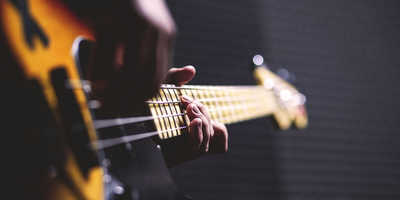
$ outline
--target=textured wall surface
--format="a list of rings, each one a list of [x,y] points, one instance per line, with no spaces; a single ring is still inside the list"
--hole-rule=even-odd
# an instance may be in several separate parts
[[[205,157],[170,170],[175,182],[182,192],[196,199],[237,199],[314,200],[396,200],[400,199],[400,7],[400,1],[369,1],[287,0],[283,1],[257,0],[166,0],[179,27],[179,35],[176,46],[175,66],[194,65],[198,72],[191,84],[244,85],[254,84],[251,72],[251,59],[254,54],[263,54],[272,69],[284,68],[296,74],[297,78],[296,86],[306,95],[310,123],[308,129],[301,131],[296,130],[282,131],[276,130],[266,118],[228,126],[229,134],[229,152],[223,155]]]

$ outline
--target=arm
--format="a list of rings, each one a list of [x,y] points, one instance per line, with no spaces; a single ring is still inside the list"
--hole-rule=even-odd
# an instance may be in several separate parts
[[[165,71],[169,66],[172,40],[175,34],[175,24],[163,0],[153,0],[150,5],[149,0],[138,0],[126,1],[120,1],[112,8],[95,16],[93,22],[97,35],[97,47],[94,59],[94,64],[90,74],[93,85],[94,98],[101,101],[106,115],[127,116],[139,110],[138,106],[156,93],[161,82],[180,84],[185,84],[193,78],[195,70],[192,66],[179,69],[172,67],[165,76]],[[224,153],[227,149],[227,131],[224,125],[211,119],[203,104],[186,96],[181,98],[190,120],[190,134],[189,139],[164,143],[163,151],[166,162],[169,168],[197,158],[206,153]],[[164,151],[168,149],[173,149],[173,151]]]

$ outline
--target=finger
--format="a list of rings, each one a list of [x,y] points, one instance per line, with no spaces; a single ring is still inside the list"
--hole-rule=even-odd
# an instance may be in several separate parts
[[[221,154],[226,152],[228,148],[228,133],[226,127],[222,123],[215,121],[213,125],[214,133],[213,137],[211,137],[210,142],[210,148],[208,152],[208,153],[213,154]]]
[[[193,119],[195,120],[192,120],[189,126],[190,126],[190,137],[187,144],[186,149],[187,155],[189,158],[193,156],[198,150],[200,147],[202,143],[203,139],[202,123],[201,119],[197,118]]]
[[[168,71],[164,77],[163,83],[170,83],[179,85],[183,85],[189,82],[194,76],[196,71],[194,67],[192,66],[186,66],[182,68],[172,68]]]
[[[192,103],[196,105],[199,109],[202,114],[206,117],[208,124],[212,124],[213,122],[206,108],[203,104],[187,95],[183,95],[181,98],[181,102],[183,103],[184,108],[185,108],[190,104]],[[209,126],[208,128],[209,133],[212,135],[214,134],[212,126]]]
[[[205,116],[205,115],[202,114],[196,104],[192,103],[187,106],[187,114],[191,122],[192,121],[199,119],[200,119],[202,124],[202,132],[203,140],[198,150],[198,153],[203,154],[207,152],[209,148],[209,142],[211,135],[210,129],[212,129],[211,125]]]

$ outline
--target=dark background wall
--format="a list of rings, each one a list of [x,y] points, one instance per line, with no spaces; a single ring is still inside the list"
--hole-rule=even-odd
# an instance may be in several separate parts
[[[297,130],[281,131],[275,129],[266,118],[228,126],[230,147],[227,154],[215,156],[206,156],[170,170],[177,185],[182,191],[195,199],[233,199],[318,200],[396,200],[400,199],[400,77],[400,0],[369,1],[289,0],[282,1],[260,0],[166,0],[179,28],[179,35],[176,46],[175,66],[194,65],[197,69],[197,76],[190,84],[253,85],[250,61],[254,54],[262,54],[272,69],[284,68],[297,74],[296,86],[307,96],[307,105],[310,123],[308,129],[301,131]]]

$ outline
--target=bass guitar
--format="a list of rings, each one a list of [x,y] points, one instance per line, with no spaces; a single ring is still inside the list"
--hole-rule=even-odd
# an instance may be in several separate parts
[[[307,126],[307,116],[305,106],[305,96],[291,85],[267,69],[262,62],[255,66],[254,74],[257,86],[180,86],[165,84],[160,86],[159,94],[145,102],[146,106],[141,114],[127,118],[109,119],[97,119],[96,110],[102,106],[98,102],[90,99],[91,83],[84,80],[82,71],[88,46],[96,40],[93,30],[59,0],[0,0],[1,29],[0,34],[0,55],[2,96],[5,102],[1,106],[2,114],[6,119],[2,120],[1,147],[2,169],[5,186],[1,188],[2,195],[7,199],[142,199],[187,199],[176,188],[168,172],[159,147],[166,142],[187,136],[189,120],[178,97],[185,94],[197,99],[207,107],[212,118],[226,124],[234,123],[266,116],[273,116],[279,128],[286,129],[293,124],[300,129]]]

